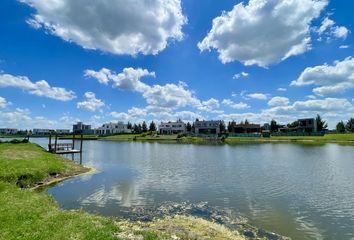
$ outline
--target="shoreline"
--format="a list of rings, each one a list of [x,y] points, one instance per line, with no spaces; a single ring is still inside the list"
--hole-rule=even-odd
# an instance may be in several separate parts
[[[95,168],[82,166],[61,156],[49,153],[39,146],[32,143],[13,144],[4,142],[0,147],[0,166],[6,166],[0,174],[0,202],[2,215],[0,217],[4,231],[0,232],[0,239],[17,239],[21,238],[36,239],[40,237],[46,239],[66,239],[70,238],[81,239],[115,239],[119,237],[130,240],[139,239],[157,240],[162,239],[187,239],[191,236],[196,236],[200,239],[208,239],[243,240],[250,239],[247,234],[263,237],[262,239],[270,239],[285,240],[289,238],[240,222],[239,227],[235,229],[219,222],[219,217],[212,219],[196,216],[188,212],[191,206],[182,207],[175,203],[171,204],[181,211],[177,213],[172,211],[167,215],[158,215],[166,212],[160,208],[153,210],[146,209],[141,212],[145,217],[149,212],[152,220],[147,222],[135,221],[117,217],[106,217],[99,214],[94,214],[78,209],[68,211],[60,208],[56,200],[44,190],[52,185],[77,176],[88,174],[94,174],[98,172]],[[39,178],[35,177],[29,171],[42,173]],[[205,209],[210,207],[198,204],[194,207]],[[25,163],[31,162],[31,168],[27,168]],[[56,178],[51,178],[55,172]],[[12,167],[16,165],[17,171]],[[24,215],[18,219],[19,214]],[[171,209],[168,205],[166,209]],[[23,175],[27,178],[22,179]]]

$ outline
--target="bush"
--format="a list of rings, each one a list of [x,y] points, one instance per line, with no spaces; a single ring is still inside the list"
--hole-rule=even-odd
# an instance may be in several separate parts
[[[187,134],[185,133],[179,133],[177,136],[177,138],[187,137]]]

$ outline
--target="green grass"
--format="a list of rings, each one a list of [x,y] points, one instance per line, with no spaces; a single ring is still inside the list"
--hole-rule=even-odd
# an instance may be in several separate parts
[[[349,143],[354,142],[354,133],[350,133],[348,134],[326,134],[323,136],[277,136],[268,138],[254,137],[228,137],[225,142],[229,143],[246,142],[306,142],[327,143],[325,142],[332,143]]]
[[[100,140],[119,141],[176,141],[177,135],[162,135],[138,134],[120,134],[118,135],[114,135],[105,137],[101,137],[99,138]]]
[[[32,239],[36,240],[45,239],[115,239],[113,233],[119,231],[117,224],[111,219],[88,214],[82,211],[69,211],[61,210],[54,201],[48,194],[19,189],[15,185],[7,183],[0,182],[0,239]]]
[[[21,186],[26,187],[34,185],[34,184],[45,180],[51,177],[59,175],[63,176],[88,170],[74,164],[68,160],[64,160],[59,156],[48,153],[38,146],[33,144],[18,144],[2,143],[0,146],[0,180],[5,182],[21,184]]]

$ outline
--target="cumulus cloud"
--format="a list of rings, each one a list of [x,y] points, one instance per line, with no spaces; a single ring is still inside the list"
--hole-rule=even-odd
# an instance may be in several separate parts
[[[98,72],[91,70],[85,70],[85,76],[96,78],[100,82],[105,84],[112,80],[113,87],[120,89],[133,91],[141,93],[149,105],[160,107],[178,108],[187,106],[202,107],[203,105],[194,95],[192,91],[188,90],[187,86],[184,82],[180,82],[177,84],[169,83],[165,85],[149,85],[141,81],[141,78],[146,77],[155,77],[155,73],[141,68],[133,69],[135,68],[124,68],[122,73],[116,73],[107,69],[102,69]],[[107,79],[107,81],[102,81],[102,79]]]
[[[241,72],[236,74],[233,76],[233,79],[238,79],[242,77],[248,77],[249,75],[249,73],[245,72]]]
[[[60,124],[55,121],[53,121],[41,116],[32,116],[30,110],[21,108],[16,108],[15,110],[11,111],[0,111],[0,122],[2,126],[7,127],[23,129],[44,128],[52,128],[56,127]]]
[[[281,97],[278,96],[274,97],[268,101],[268,105],[271,106],[285,106],[289,104],[289,99],[285,97]]]
[[[139,53],[144,54],[156,54],[165,49],[168,44],[169,40],[180,40],[183,38],[182,27],[187,21],[186,17],[183,15],[180,0],[147,0],[137,1],[115,0],[106,0],[92,1],[88,4],[86,0],[63,0],[59,1],[55,0],[19,0],[37,10],[27,22],[36,29],[43,28],[49,33],[59,37],[66,41],[73,42],[87,49],[96,49],[115,54],[124,54],[135,55]]]
[[[96,98],[95,93],[91,92],[86,92],[84,95],[86,99],[85,101],[79,102],[77,104],[77,108],[80,109],[91,111],[93,112],[96,111],[104,106],[106,104],[101,100]]]
[[[333,37],[335,38],[339,38],[346,39],[349,33],[349,31],[346,27],[342,26],[337,26],[335,25],[336,23],[328,17],[326,17],[322,22],[320,27],[317,30],[318,34],[321,35],[325,34],[329,38]]]
[[[284,92],[288,90],[285,88],[278,88],[277,91],[281,91]]]
[[[4,98],[0,96],[0,108],[4,108],[7,107],[10,103]]]
[[[251,107],[247,104],[242,102],[236,103],[233,101],[229,99],[224,99],[222,102],[223,104],[228,106],[234,109],[247,109]]]
[[[299,118],[305,118],[314,117],[319,113],[328,123],[331,128],[335,127],[335,126],[338,121],[347,119],[354,114],[354,108],[352,104],[346,99],[336,98],[326,98],[324,99],[315,100],[295,101],[292,105],[276,106],[261,110],[260,112],[237,113],[227,114],[223,114],[219,115],[219,118],[229,121],[233,120],[238,121],[247,119],[252,122],[256,122],[261,123],[270,122],[273,118],[279,123],[285,124],[293,121]]]
[[[318,86],[312,90],[317,95],[322,96],[339,93],[342,93],[350,89],[354,88],[354,58],[349,57],[341,61],[337,61],[332,64],[334,65],[328,65],[326,64],[318,66],[306,68],[301,74],[297,80],[291,82],[291,86],[302,86],[311,85]]]
[[[268,98],[267,94],[259,93],[252,93],[244,95],[247,97],[245,98],[247,98],[259,100],[267,100]]]
[[[36,82],[31,82],[31,80],[25,76],[15,76],[8,74],[0,74],[0,87],[12,87],[19,88],[31,94],[39,96],[43,96],[49,98],[61,101],[67,101],[71,100],[76,97],[74,92],[60,87],[51,87],[45,80],[41,80]]]
[[[212,27],[210,31],[202,41],[197,44],[201,51],[215,49],[218,51],[221,62],[226,63],[237,60],[246,65],[257,65],[265,67],[273,63],[279,62],[293,56],[299,55],[310,49],[311,43],[310,31],[312,21],[317,18],[329,2],[326,0],[305,0],[301,1],[295,0],[250,0],[247,5],[242,2],[234,6],[232,10],[228,12],[223,12],[221,16],[217,17],[213,20]]]

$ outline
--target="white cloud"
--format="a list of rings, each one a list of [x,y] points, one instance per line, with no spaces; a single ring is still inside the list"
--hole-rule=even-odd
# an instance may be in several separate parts
[[[298,101],[293,104],[294,109],[298,111],[305,111],[303,110],[310,111],[335,111],[348,109],[352,108],[352,104],[346,99],[330,98],[326,98],[324,99],[316,100]]]
[[[7,107],[10,103],[4,98],[0,96],[0,108],[4,108]]]
[[[333,35],[337,38],[339,38],[346,39],[348,34],[349,34],[349,30],[346,27],[342,26],[338,27],[338,26],[334,28],[333,31]]]
[[[76,97],[74,91],[69,91],[64,88],[58,87],[51,87],[45,80],[41,80],[34,83],[29,80],[26,76],[15,76],[8,74],[0,74],[0,87],[12,87],[19,88],[31,94],[39,96],[43,96],[49,98],[61,101],[67,101],[71,100]]]
[[[322,21],[320,28],[316,31],[320,34],[324,33],[325,31],[335,25],[335,22],[327,17]]]
[[[343,93],[349,89],[354,88],[354,58],[349,57],[341,61],[336,61],[332,66],[326,65],[328,64],[313,67],[309,67],[304,70],[299,77],[299,78],[291,83],[292,86],[299,86],[314,85],[319,87],[314,88],[313,91],[316,95],[323,96],[338,93]]]
[[[69,0],[19,0],[27,4],[36,9],[36,13],[27,22],[36,29],[43,28],[48,32],[61,38],[66,41],[73,42],[87,49],[99,49],[105,52],[116,54],[124,54],[135,55],[139,53],[146,54],[156,54],[166,48],[169,40],[180,40],[183,38],[182,27],[187,21],[186,17],[183,15],[180,0],[149,0],[137,1],[115,0],[107,0],[93,1],[88,4],[86,0],[77,0],[73,1]]]
[[[334,21],[326,17],[322,22],[320,27],[318,28],[317,32],[320,36],[324,34],[326,34],[328,37],[329,40],[332,37],[346,39],[348,34],[349,34],[349,30],[345,27],[343,26],[336,26]],[[321,40],[321,37],[318,39]]]
[[[94,112],[103,107],[106,104],[101,100],[96,98],[95,93],[91,92],[86,92],[84,95],[86,99],[85,101],[79,102],[77,103],[77,107],[78,109],[82,109]]]
[[[267,100],[268,98],[269,97],[265,94],[261,93],[253,93],[249,94],[246,94],[246,97],[253,99],[260,100]]]
[[[141,93],[146,100],[148,104],[152,106],[176,108],[188,106],[188,105],[196,107],[203,107],[202,103],[195,97],[193,92],[187,89],[188,86],[183,82],[179,82],[178,84],[169,83],[165,85],[149,85],[142,82],[140,78],[149,76],[151,77],[155,77],[155,72],[149,72],[148,70],[139,68],[136,69],[132,68],[124,68],[122,72],[118,74],[107,69],[102,69],[98,72],[91,70],[85,70],[85,76],[93,77],[99,80],[100,82],[105,84],[112,80],[114,87],[124,90],[128,90],[135,91]],[[102,82],[102,78],[107,80],[103,81]]]
[[[349,47],[349,45],[342,45],[338,47],[341,49],[348,49]]]
[[[310,49],[311,42],[310,29],[312,21],[317,18],[329,2],[326,0],[273,0],[269,1],[263,0],[250,0],[247,5],[242,2],[234,6],[232,10],[228,12],[223,12],[221,16],[215,18],[212,24],[212,28],[205,38],[197,45],[201,51],[215,49],[218,51],[221,62],[226,63],[237,60],[246,65],[257,65],[265,67],[273,63],[279,62],[293,56],[299,55]]]
[[[202,111],[211,112],[219,112],[219,110],[217,110],[220,106],[219,100],[218,100],[214,98],[208,99],[210,100],[199,102],[201,103],[196,102],[196,105],[193,105],[198,108],[198,110]]]
[[[0,122],[3,127],[6,127],[22,129],[44,128],[53,128],[57,127],[59,123],[56,122],[45,118],[46,117],[38,116],[34,116],[36,117],[31,116],[31,112],[27,109],[17,108],[13,111],[0,111]]]
[[[278,88],[277,91],[279,91],[284,92],[288,90],[285,88]]]
[[[291,105],[283,106],[276,106],[266,109],[264,109],[257,113],[255,112],[243,113],[223,114],[219,115],[219,118],[229,121],[234,120],[239,122],[239,121],[247,119],[252,122],[261,123],[269,122],[274,118],[278,123],[285,124],[291,122],[297,119],[302,118],[314,117],[319,114],[328,122],[330,128],[334,128],[337,122],[341,120],[345,120],[349,118],[354,114],[354,108],[352,104],[346,99],[330,98],[315,100],[297,101]]]
[[[233,79],[238,79],[242,77],[248,77],[249,75],[249,73],[245,72],[241,72],[236,74],[233,76]]]
[[[251,107],[247,104],[242,102],[236,103],[229,99],[225,99],[221,102],[224,104],[234,109],[247,109]]]
[[[276,106],[285,106],[289,104],[289,99],[285,97],[281,97],[277,96],[275,97],[273,97],[268,103],[268,105],[273,107]]]
[[[176,112],[174,115],[175,119],[181,119],[182,121],[189,122],[193,122],[198,118],[199,120],[203,119],[203,116],[197,113],[189,111],[179,111],[181,112]]]

